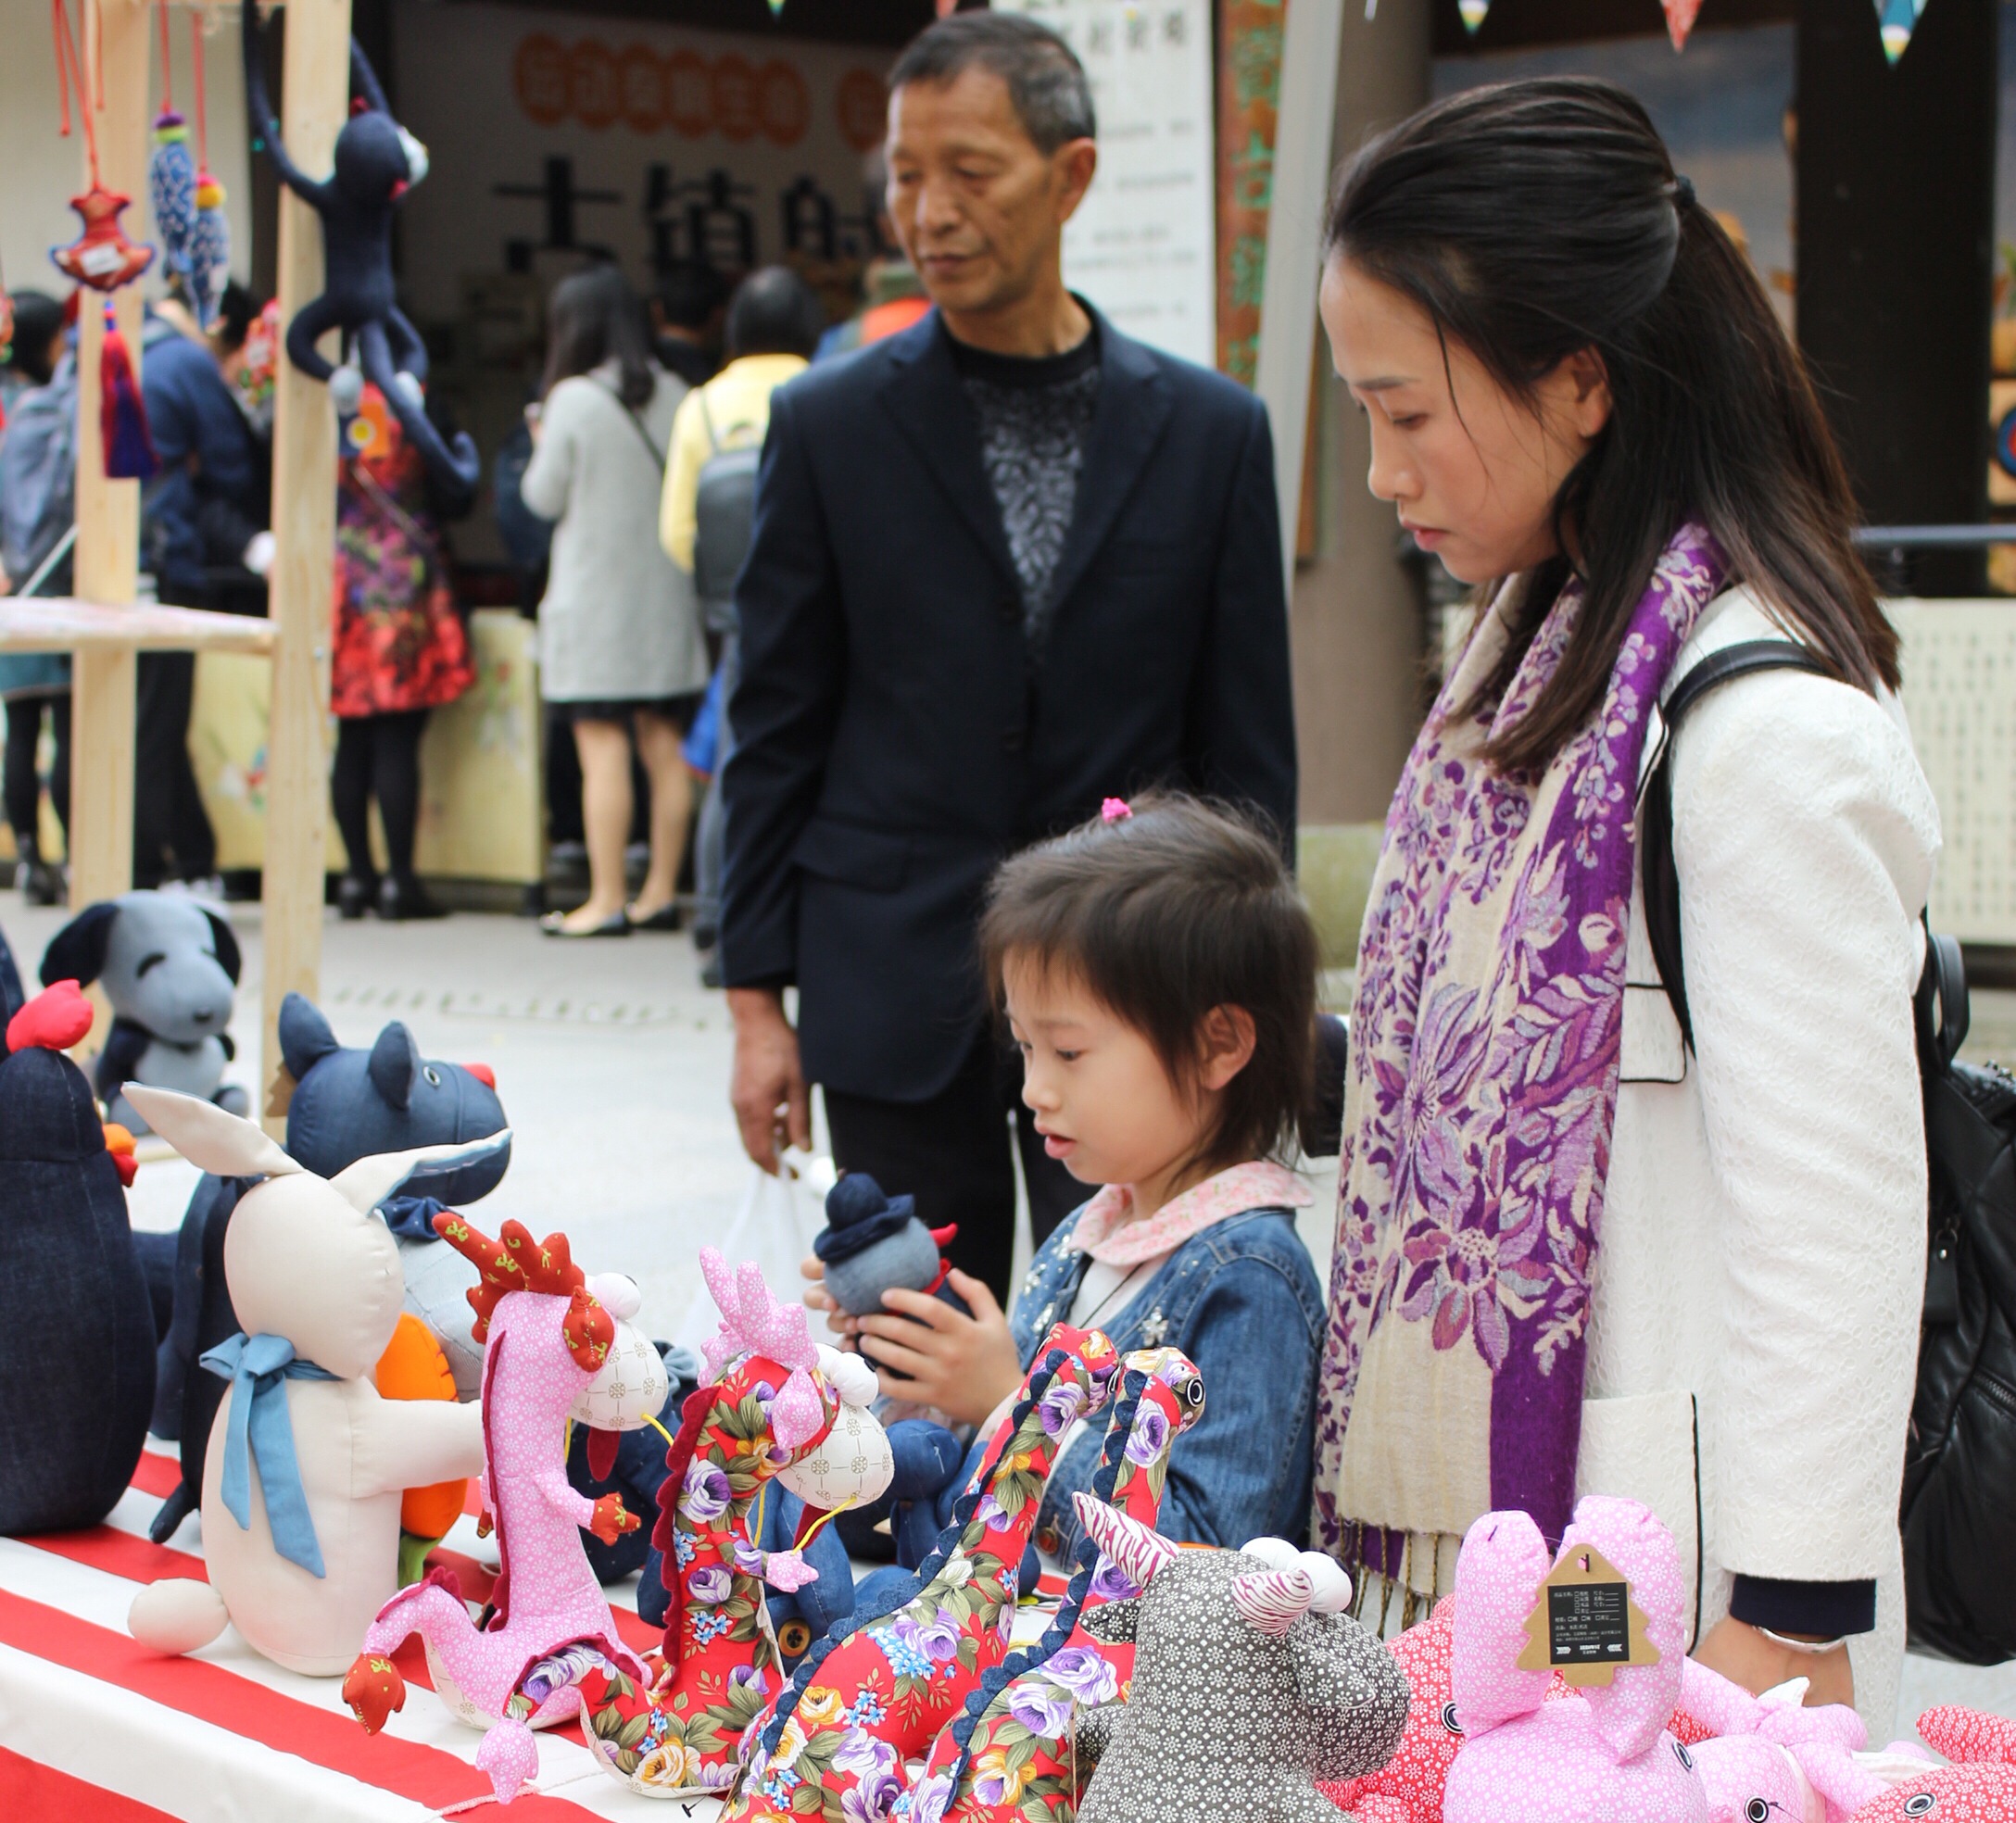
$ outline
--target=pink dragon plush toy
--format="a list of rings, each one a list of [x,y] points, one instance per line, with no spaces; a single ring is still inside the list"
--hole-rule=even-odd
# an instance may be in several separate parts
[[[1463,1746],[1449,1767],[1442,1814],[1446,1823],[1505,1823],[1512,1817],[1591,1817],[1612,1823],[1709,1823],[1708,1796],[1689,1757],[1666,1729],[1680,1696],[1685,1644],[1685,1588],[1673,1540],[1653,1513],[1637,1502],[1591,1496],[1579,1502],[1557,1557],[1549,1553],[1535,1523],[1520,1511],[1489,1514],[1470,1527],[1458,1559],[1449,1680]],[[1558,1702],[1546,1702],[1553,1670],[1518,1668],[1544,1580],[1558,1564],[1593,1549],[1628,1580],[1657,1663],[1617,1666],[1611,1684],[1592,1686]]]
[[[1678,1727],[1705,1730],[1713,1738],[1696,1740],[1689,1750],[1708,1792],[1711,1823],[1754,1823],[1754,1819],[1809,1819],[1812,1823],[1845,1823],[1891,1787],[1887,1756],[1861,1755],[1867,1731],[1853,1707],[1836,1704],[1803,1707],[1807,1680],[1799,1678],[1757,1697],[1691,1658],[1684,1663]]]
[[[390,1655],[413,1632],[422,1636],[435,1690],[453,1714],[487,1732],[475,1758],[501,1803],[510,1803],[538,1766],[531,1728],[563,1719],[582,1705],[581,1678],[611,1666],[641,1681],[645,1667],[623,1642],[579,1539],[584,1527],[610,1542],[639,1523],[614,1493],[593,1502],[569,1486],[565,1459],[569,1419],[588,1424],[590,1467],[607,1474],[619,1429],[638,1427],[661,1408],[669,1387],[658,1351],[623,1321],[638,1308],[636,1287],[620,1275],[586,1279],[558,1233],[538,1243],[513,1219],[493,1241],[452,1213],[435,1218],[437,1232],[479,1267],[481,1281],[468,1295],[478,1318],[472,1333],[483,1344],[484,1505],[496,1518],[501,1565],[484,1627],[472,1625],[451,1572],[440,1570],[384,1603],[344,1683],[343,1695],[370,1733],[404,1704],[404,1682]]]

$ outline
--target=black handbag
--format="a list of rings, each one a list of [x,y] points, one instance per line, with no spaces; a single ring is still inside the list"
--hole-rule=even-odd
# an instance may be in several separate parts
[[[1912,1648],[1969,1664],[1994,1665],[2016,1657],[2016,1078],[1996,1064],[1979,1067],[1956,1060],[1970,1022],[1967,989],[1959,940],[1932,934],[1914,1004],[1929,1166],[1928,1252],[1917,1379],[1906,1452],[1900,1508],[1909,1643]],[[1736,645],[1710,656],[1683,677],[1662,710],[1666,737],[1646,782],[1641,854],[1650,945],[1684,1040],[1694,1046],[1682,970],[1678,876],[1672,855],[1670,742],[1689,710],[1717,685],[1758,670],[1796,668],[1829,675],[1815,655],[1790,641],[1764,640]]]

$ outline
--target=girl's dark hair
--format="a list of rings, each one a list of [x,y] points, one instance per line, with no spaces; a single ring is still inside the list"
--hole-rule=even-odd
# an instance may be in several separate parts
[[[1525,715],[1493,742],[1489,758],[1507,771],[1542,767],[1600,705],[1631,616],[1671,534],[1689,517],[1707,524],[1732,559],[1731,582],[1749,585],[1846,682],[1897,686],[1897,641],[1850,538],[1858,512],[1846,471],[1800,358],[1784,334],[1750,265],[1681,178],[1640,103],[1619,87],[1590,78],[1551,78],[1478,88],[1444,99],[1374,140],[1339,174],[1327,212],[1325,249],[1424,309],[1444,343],[1458,342],[1513,396],[1533,403],[1537,383],[1577,351],[1593,348],[1603,362],[1613,404],[1609,421],[1556,496],[1556,529],[1577,553],[1588,601],[1553,677]],[[1570,569],[1561,557],[1526,590],[1518,635],[1469,711],[1500,696]]]
[[[634,409],[649,403],[656,383],[649,365],[643,311],[637,297],[618,267],[605,262],[568,277],[555,287],[548,308],[548,353],[539,394],[544,399],[561,380],[586,374],[613,358],[621,364],[618,392],[623,403]]]
[[[998,1013],[1004,1010],[1004,973],[1011,958],[1077,977],[1099,1000],[1147,1039],[1179,1088],[1193,1088],[1199,1074],[1203,1021],[1216,1007],[1242,1007],[1255,1025],[1254,1053],[1228,1087],[1217,1128],[1200,1149],[1198,1162],[1219,1169],[1262,1158],[1292,1156],[1298,1124],[1313,1099],[1318,942],[1312,920],[1273,836],[1231,811],[1169,792],[1141,796],[1125,820],[1090,822],[1012,857],[995,870],[978,935],[989,993]]]

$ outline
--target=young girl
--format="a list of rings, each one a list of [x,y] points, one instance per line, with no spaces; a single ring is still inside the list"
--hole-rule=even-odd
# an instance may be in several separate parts
[[[1370,490],[1486,604],[1400,779],[1362,936],[1317,1462],[1318,1541],[1425,1591],[1445,1587],[1464,1530],[1486,1511],[1519,1507],[1557,1538],[1578,1490],[1644,1499],[1673,1531],[1693,1595],[1695,1655],[1756,1692],[1802,1676],[1812,1702],[1858,1701],[1872,1734],[1891,1732],[1904,1632],[1897,1510],[1916,1359],[1928,1188],[1911,1011],[1938,818],[1896,704],[1897,645],[1853,547],[1854,498],[1808,379],[1753,273],[1626,93],[1585,79],[1480,88],[1437,104],[1364,149],[1330,205],[1322,308],[1336,367],[1370,421]],[[1773,669],[1722,683],[1672,736],[1671,806],[1691,1047],[1652,960],[1635,805],[1657,747],[1655,710],[1705,658],[1758,640],[1804,645],[1822,673]]]
[[[1120,1352],[1166,1345],[1182,1349],[1204,1377],[1204,1416],[1175,1447],[1158,1529],[1173,1539],[1236,1547],[1259,1535],[1300,1536],[1307,1522],[1315,1376],[1322,1326],[1322,1296],[1293,1216],[1311,1196],[1284,1164],[1312,1089],[1317,944],[1311,920],[1271,838],[1234,816],[1184,798],[1156,794],[1128,807],[1111,799],[1102,819],[1014,856],[995,873],[979,934],[989,989],[1025,1059],[1025,1097],[1050,1155],[1098,1192],[1049,1237],[1007,1317],[981,1281],[954,1270],[950,1282],[973,1309],[969,1318],[936,1298],[891,1290],[886,1314],[832,1319],[873,1361],[914,1377],[883,1384],[893,1396],[934,1404],[960,1422],[980,1425],[1015,1390],[1042,1338],[1057,1321],[1103,1330]],[[1070,1494],[1090,1485],[1101,1447],[1095,1424],[1065,1447],[1044,1494],[1038,1540],[1052,1553],[1068,1554],[1077,1532]],[[814,1285],[805,1301],[832,1312],[832,1298]]]

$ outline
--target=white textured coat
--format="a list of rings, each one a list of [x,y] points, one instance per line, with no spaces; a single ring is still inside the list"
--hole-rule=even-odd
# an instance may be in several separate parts
[[[1850,1642],[1858,1705],[1876,1741],[1892,1733],[1905,1631],[1897,1506],[1915,1367],[1926,1232],[1926,1163],[1910,1003],[1924,955],[1920,924],[1940,841],[1938,812],[1897,705],[1810,674],[1777,670],[1724,684],[1692,710],[1673,750],[1674,830],[1687,991],[1698,1055],[1684,1052],[1646,937],[1642,875],[1633,906],[1619,1097],[1592,1303],[1580,1486],[1646,1500],[1675,1533],[1691,1582],[1699,1551],[1701,1633],[1726,1613],[1732,1576],[1878,1582],[1876,1631]],[[1675,664],[1667,694],[1698,660],[1728,645],[1784,635],[1745,590],[1712,602]]]
[[[521,496],[531,511],[555,522],[548,589],[538,610],[542,694],[550,700],[649,700],[702,690],[710,676],[704,636],[691,579],[665,556],[657,534],[664,461],[676,408],[687,390],[680,381],[656,370],[653,397],[633,415],[615,392],[618,370],[611,363],[592,374],[561,381],[544,403],[537,446],[521,481]]]

